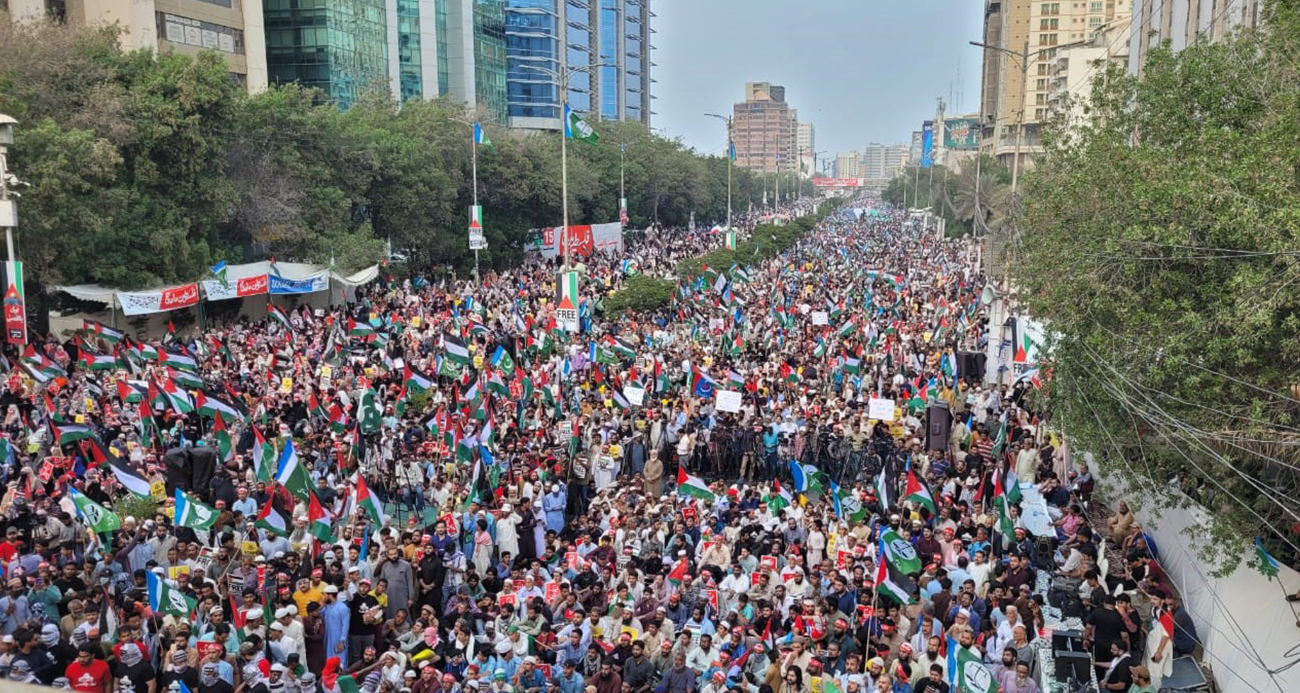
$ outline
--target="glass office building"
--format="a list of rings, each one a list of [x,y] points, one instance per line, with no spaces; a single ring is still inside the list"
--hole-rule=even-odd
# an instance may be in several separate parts
[[[355,102],[366,89],[389,89],[387,16],[384,0],[265,0],[264,11],[269,81],[276,83],[297,83],[321,89],[327,99],[345,108]]]
[[[565,98],[573,109],[605,119],[633,119],[649,124],[649,54],[650,21],[649,0],[506,0],[507,94],[509,119],[512,126],[536,129],[558,129],[563,105],[557,75],[565,71],[569,76]],[[590,72],[574,73],[572,67],[589,66]]]

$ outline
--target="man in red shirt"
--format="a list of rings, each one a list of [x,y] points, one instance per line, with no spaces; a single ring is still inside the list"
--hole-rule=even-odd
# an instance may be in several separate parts
[[[12,561],[18,552],[20,543],[19,530],[15,527],[7,527],[4,541],[0,541],[0,560],[6,565]]]
[[[115,681],[106,662],[95,657],[97,647],[90,643],[84,643],[79,649],[77,659],[68,665],[65,674],[73,690],[82,693],[113,693],[115,686]]]

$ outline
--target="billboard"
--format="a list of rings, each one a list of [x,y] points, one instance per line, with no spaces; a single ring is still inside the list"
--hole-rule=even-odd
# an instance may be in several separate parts
[[[861,187],[863,184],[861,178],[816,178],[812,180],[814,187]]]
[[[930,168],[933,163],[934,126],[933,121],[923,121],[921,148],[921,162],[920,164],[922,168]]]
[[[609,253],[621,253],[624,249],[622,234],[623,230],[621,222],[591,225],[570,225],[569,230],[569,239],[572,244],[572,255],[586,258],[596,252]],[[544,258],[553,258],[563,254],[561,226],[541,229],[540,244],[532,243],[530,248],[540,252]]]
[[[980,136],[980,120],[976,118],[951,118],[944,121],[945,130],[944,147],[948,149],[959,150],[973,150],[979,148]]]

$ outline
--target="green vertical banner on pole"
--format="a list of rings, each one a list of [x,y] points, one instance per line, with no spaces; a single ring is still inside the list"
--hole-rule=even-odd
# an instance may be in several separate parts
[[[7,287],[3,298],[7,341],[12,344],[26,344],[28,340],[27,333],[25,299],[21,261],[6,261],[6,267]]]
[[[556,320],[560,327],[566,331],[575,333],[579,331],[579,273],[575,271],[565,271],[558,274],[558,283],[557,302],[555,314]]]
[[[482,205],[473,205],[470,207],[469,220],[469,246],[471,250],[482,250],[488,247],[482,224]]]

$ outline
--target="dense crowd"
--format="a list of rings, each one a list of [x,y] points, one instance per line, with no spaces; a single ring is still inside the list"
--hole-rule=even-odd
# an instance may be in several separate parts
[[[861,693],[1036,692],[1042,677],[1039,639],[1060,619],[1077,619],[1104,689],[1150,693],[1174,656],[1196,648],[1195,635],[1127,507],[1102,524],[1087,513],[1092,476],[1051,432],[1027,378],[1009,387],[983,385],[987,319],[976,255],[965,242],[938,237],[919,220],[867,201],[826,215],[798,245],[771,259],[678,278],[672,304],[652,314],[610,316],[601,301],[637,271],[670,278],[678,262],[720,246],[724,235],[701,229],[649,230],[618,256],[585,258],[579,333],[564,332],[556,319],[555,261],[538,259],[473,280],[384,277],[347,304],[328,309],[277,307],[270,318],[140,340],[93,322],[68,341],[48,339],[12,359],[5,392],[2,562],[8,589],[0,599],[0,664],[10,678],[92,693],[351,693]],[[1046,531],[1023,513],[1029,498],[1045,509]],[[759,220],[747,216],[737,225],[743,239]],[[815,213],[807,203],[784,210],[790,216]]]

